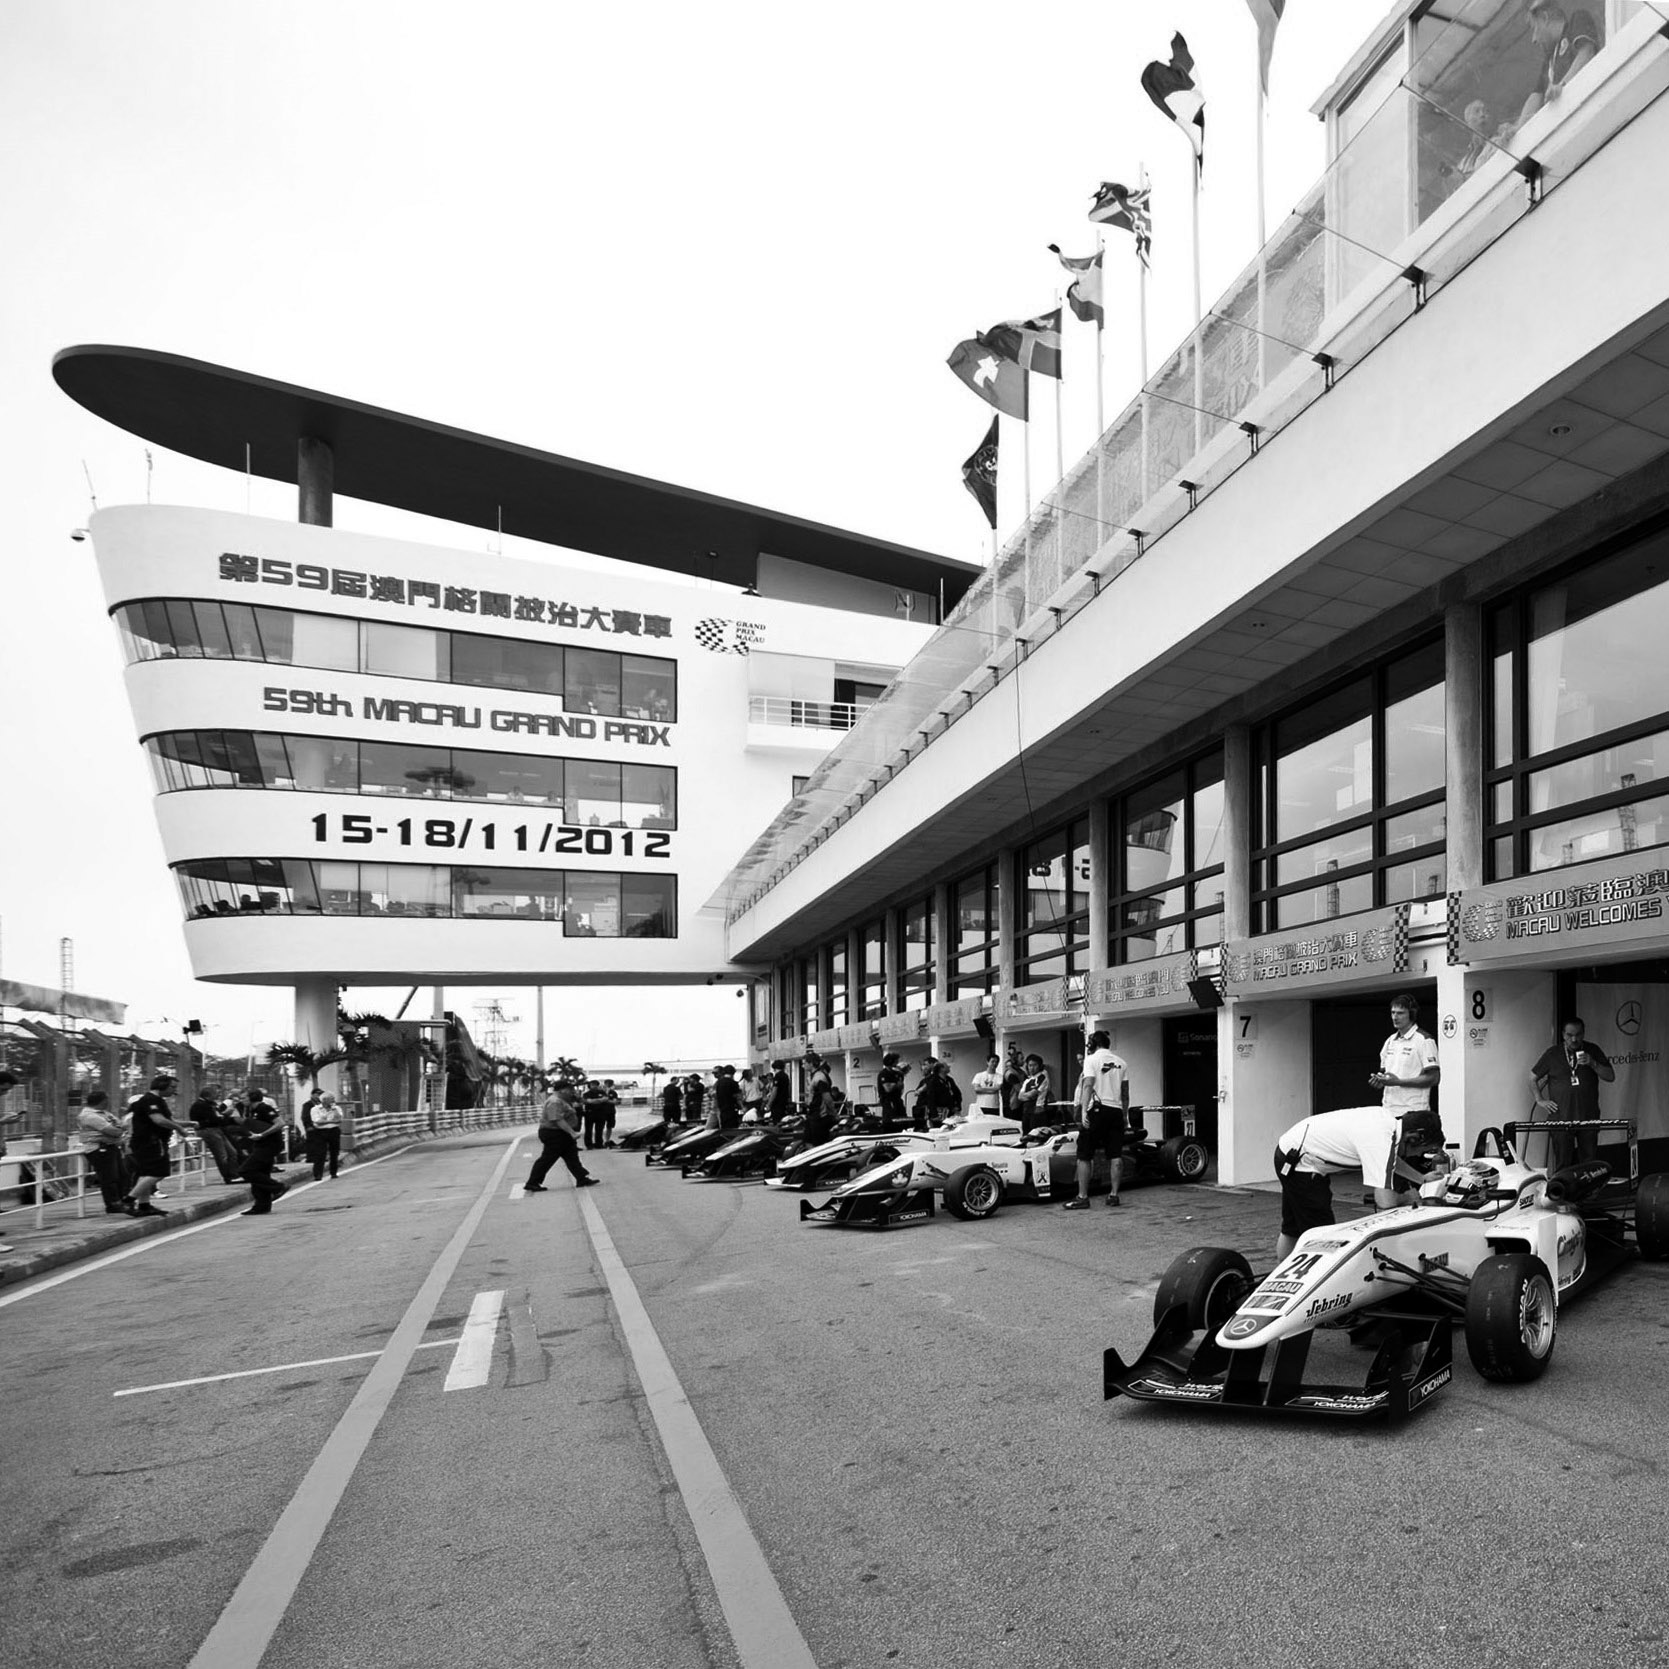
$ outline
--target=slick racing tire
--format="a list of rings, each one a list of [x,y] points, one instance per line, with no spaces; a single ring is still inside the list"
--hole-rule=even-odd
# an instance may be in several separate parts
[[[1635,1219],[1637,1245],[1642,1257],[1649,1260],[1669,1259],[1669,1174],[1657,1174],[1642,1178],[1637,1193]]]
[[[1227,1321],[1256,1284],[1249,1264],[1241,1254],[1228,1248],[1203,1247],[1190,1250],[1174,1260],[1162,1277],[1154,1300],[1154,1318],[1157,1325],[1176,1304],[1185,1305],[1191,1329],[1213,1332]]]
[[[1197,1182],[1204,1177],[1210,1161],[1209,1153],[1202,1143],[1187,1137],[1176,1137],[1166,1140],[1160,1147],[1158,1156],[1161,1170],[1166,1179],[1173,1182],[1188,1183]]]
[[[1526,1382],[1540,1377],[1552,1357],[1556,1331],[1556,1302],[1553,1284],[1545,1264],[1532,1254],[1514,1253],[1489,1258],[1478,1267],[1469,1286],[1465,1323],[1466,1342],[1472,1363],[1484,1379],[1505,1383]]]
[[[1002,1179],[994,1169],[986,1165],[971,1165],[959,1169],[950,1177],[945,1190],[945,1205],[950,1214],[961,1220],[982,1220],[993,1216],[1001,1207],[1004,1189]]]

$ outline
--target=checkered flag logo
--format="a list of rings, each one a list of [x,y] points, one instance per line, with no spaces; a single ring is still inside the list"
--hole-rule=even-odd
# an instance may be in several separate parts
[[[752,647],[764,638],[765,626],[754,623],[708,618],[698,621],[694,629],[694,634],[697,644],[711,652],[725,654],[747,655]]]

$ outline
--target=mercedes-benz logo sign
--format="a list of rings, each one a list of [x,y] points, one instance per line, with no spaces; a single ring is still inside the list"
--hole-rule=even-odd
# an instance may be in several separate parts
[[[1616,1028],[1620,1033],[1631,1037],[1637,1034],[1641,1028],[1643,1017],[1642,1005],[1638,1001],[1630,1000],[1620,1005],[1616,1012],[1615,1021]]]

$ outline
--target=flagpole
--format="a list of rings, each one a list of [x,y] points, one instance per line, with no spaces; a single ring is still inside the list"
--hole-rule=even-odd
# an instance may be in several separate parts
[[[1139,311],[1142,454],[1141,482],[1142,498],[1144,505],[1150,494],[1149,433],[1150,400],[1148,390],[1149,375],[1148,322],[1148,262],[1141,260],[1138,248],[1139,274]],[[1144,188],[1147,184],[1145,164],[1141,164],[1141,178]]]
[[[1101,314],[1095,321],[1096,371],[1097,533],[1097,544],[1104,541],[1105,536],[1102,532],[1107,520],[1105,504],[1105,447],[1103,331],[1107,298],[1104,261],[1104,232],[1097,226],[1096,271],[1100,274]]]
[[[1266,97],[1260,55],[1256,109],[1257,226],[1258,258],[1258,385],[1260,393],[1267,387],[1267,249],[1265,156]]]
[[[1193,288],[1195,323],[1193,351],[1194,357],[1194,428],[1196,453],[1203,449],[1204,384],[1203,379],[1203,312],[1201,279],[1200,210],[1202,159],[1196,156],[1196,166],[1193,175],[1192,202]]]

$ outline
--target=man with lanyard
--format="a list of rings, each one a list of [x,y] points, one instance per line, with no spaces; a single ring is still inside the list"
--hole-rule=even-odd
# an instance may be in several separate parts
[[[1573,1017],[1562,1023],[1560,1042],[1543,1053],[1530,1070],[1537,1112],[1554,1115],[1559,1121],[1591,1121],[1599,1119],[1598,1083],[1615,1081],[1615,1069],[1602,1051],[1585,1040],[1584,1021]],[[1594,1130],[1578,1131],[1568,1129],[1549,1134],[1549,1169],[1556,1169],[1577,1159],[1590,1160],[1597,1156],[1598,1136]]]
[[[1109,1033],[1099,1030],[1091,1033],[1076,1098],[1079,1115],[1076,1176],[1077,1196],[1063,1207],[1067,1210],[1089,1209],[1092,1166],[1095,1153],[1103,1151],[1108,1155],[1111,1181],[1108,1207],[1119,1207],[1124,1139],[1128,1127],[1129,1087],[1127,1065],[1111,1051]]]

